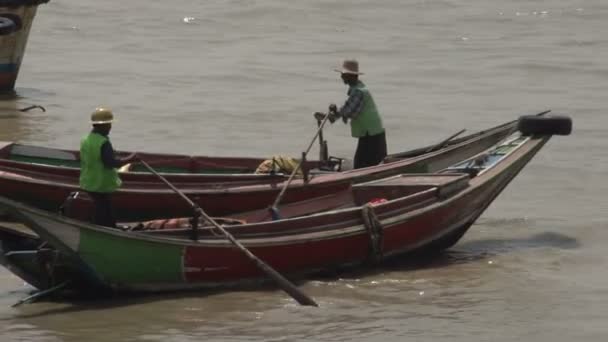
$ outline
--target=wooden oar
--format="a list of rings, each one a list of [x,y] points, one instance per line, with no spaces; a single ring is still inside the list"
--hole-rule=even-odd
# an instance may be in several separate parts
[[[273,219],[279,219],[278,206],[284,194],[297,172],[301,167],[303,163],[306,156],[310,150],[314,143],[317,138],[321,133],[324,126],[328,119],[330,114],[328,112],[325,116],[322,122],[318,125],[318,129],[305,152],[302,153],[302,158],[296,167],[292,172],[290,176],[281,190],[279,194],[270,208],[271,214]]]
[[[31,303],[51,294],[52,294],[62,289],[67,286],[70,282],[69,280],[60,284],[45,290],[39,291],[27,297],[20,300],[11,306],[12,307],[17,307],[25,303]]]
[[[203,209],[189,199],[183,192],[178,189],[157,172],[144,161],[140,159],[140,161],[147,169],[158,177],[181,197],[198,213],[206,220],[223,233],[230,241],[233,244],[251,260],[284,291],[297,301],[300,305],[315,306],[319,305],[310,297],[301,291],[292,283],[252,253],[239,242],[233,236],[214,220],[205,213]]]

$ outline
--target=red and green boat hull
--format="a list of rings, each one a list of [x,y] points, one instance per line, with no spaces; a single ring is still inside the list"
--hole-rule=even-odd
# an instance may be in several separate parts
[[[374,209],[382,229],[382,237],[374,248],[370,233],[362,220],[361,207],[327,212],[317,215],[241,226],[235,235],[250,251],[281,273],[293,276],[310,273],[323,269],[354,265],[423,250],[439,251],[453,245],[476,219],[542,147],[549,138],[530,139],[486,172],[468,181],[468,186],[447,198],[438,198],[437,189],[431,189],[376,205]],[[84,272],[92,274],[99,283],[116,291],[162,291],[199,288],[265,280],[264,276],[252,262],[226,240],[219,237],[205,237],[195,241],[152,234],[128,232],[104,228],[65,218],[8,201],[2,201],[45,240],[60,250],[80,259],[85,268]],[[245,234],[248,229],[257,234]]]

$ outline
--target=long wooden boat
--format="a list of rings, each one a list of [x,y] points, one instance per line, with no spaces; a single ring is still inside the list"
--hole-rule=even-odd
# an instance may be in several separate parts
[[[355,185],[336,193],[288,205],[282,212],[284,218],[274,221],[262,210],[232,216],[242,223],[226,227],[245,247],[279,272],[294,278],[320,270],[378,262],[388,258],[421,251],[437,252],[453,246],[501,192],[550,139],[549,134],[526,136],[515,134],[489,150],[433,174],[402,174]],[[34,252],[25,245],[21,251],[17,240],[29,242],[20,237],[3,237],[4,263],[11,263],[11,270],[25,279],[40,277],[47,280],[43,289],[61,285],[67,290],[78,292],[93,288],[114,291],[141,292],[174,291],[264,281],[264,275],[256,266],[228,241],[210,227],[200,227],[197,241],[192,239],[189,228],[147,231],[125,231],[98,226],[67,218],[1,197],[0,205],[13,213],[59,255],[57,268],[47,262],[41,267],[57,277],[41,277],[42,271],[28,272],[14,256]]]
[[[266,159],[249,157],[219,157],[137,152],[138,156],[152,166],[162,175],[171,182],[186,183],[209,183],[232,182],[245,183],[249,184],[274,182],[286,179],[287,175],[281,173],[275,174],[255,174],[256,169]],[[64,176],[78,179],[80,172],[80,151],[52,148],[5,141],[0,141],[0,166],[15,169],[37,172],[42,174]],[[385,163],[420,155],[431,150],[460,143],[474,138],[483,132],[477,132],[464,137],[447,141],[442,146],[432,145],[392,154],[386,157]],[[121,178],[126,186],[131,182],[146,182],[161,183],[157,177],[149,172],[141,163],[133,163],[132,167],[127,172],[121,172]],[[319,160],[309,160],[305,163],[304,168],[313,172],[318,171],[325,172],[346,170],[339,158],[324,158]],[[132,151],[118,151],[117,156],[123,157],[133,153]],[[513,121],[503,125],[491,129],[495,129],[503,126],[513,126]]]
[[[487,149],[506,137],[516,129],[517,121],[511,121],[488,130],[480,132],[437,149],[418,150],[414,153],[402,155],[395,161],[366,168],[335,173],[313,175],[309,180],[299,179],[292,182],[282,199],[282,203],[290,203],[337,192],[347,189],[351,183],[365,182],[402,173],[421,172],[435,172]],[[187,195],[211,215],[221,216],[230,213],[265,208],[271,205],[281,190],[284,183],[282,181],[263,184],[247,185],[208,183],[202,184],[173,182]],[[37,207],[52,211],[57,211],[69,194],[80,190],[76,178],[5,167],[0,167],[0,195],[31,204]],[[172,217],[189,215],[191,211],[172,190],[162,183],[132,182],[124,185],[111,196],[118,220],[140,220],[157,217]],[[85,193],[71,203],[70,216],[86,220],[91,217],[92,204],[87,198]]]
[[[189,182],[196,183],[238,182],[255,184],[281,180],[287,177],[283,174],[255,174],[256,168],[265,160],[261,158],[243,157],[226,157],[192,156],[180,154],[170,154],[137,152],[139,157],[151,165],[165,177],[172,181],[183,183]],[[6,167],[36,172],[43,174],[63,176],[78,179],[80,172],[80,151],[58,149],[10,142],[0,141],[0,167]],[[159,182],[158,178],[145,170],[141,164],[135,162],[128,172],[121,172],[121,178],[125,183],[134,182]],[[311,160],[306,162],[305,166],[309,169],[315,169],[334,166]],[[123,157],[132,153],[127,151],[119,151],[116,156]]]

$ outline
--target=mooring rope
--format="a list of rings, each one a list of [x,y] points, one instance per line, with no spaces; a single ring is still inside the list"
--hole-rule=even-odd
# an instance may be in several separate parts
[[[382,225],[377,216],[372,205],[373,204],[368,203],[362,207],[362,218],[367,231],[370,238],[370,253],[369,258],[370,262],[374,263],[378,263],[382,259],[383,255],[382,251],[383,239],[383,229]]]

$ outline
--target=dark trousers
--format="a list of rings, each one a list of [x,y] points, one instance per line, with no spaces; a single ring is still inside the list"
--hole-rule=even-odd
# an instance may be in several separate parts
[[[386,136],[385,131],[379,134],[371,136],[367,135],[358,139],[357,149],[354,158],[354,169],[377,165],[387,156],[387,149]]]
[[[111,193],[104,193],[88,192],[88,194],[94,202],[94,208],[93,223],[98,225],[116,228],[116,221],[113,210],[111,200]]]

